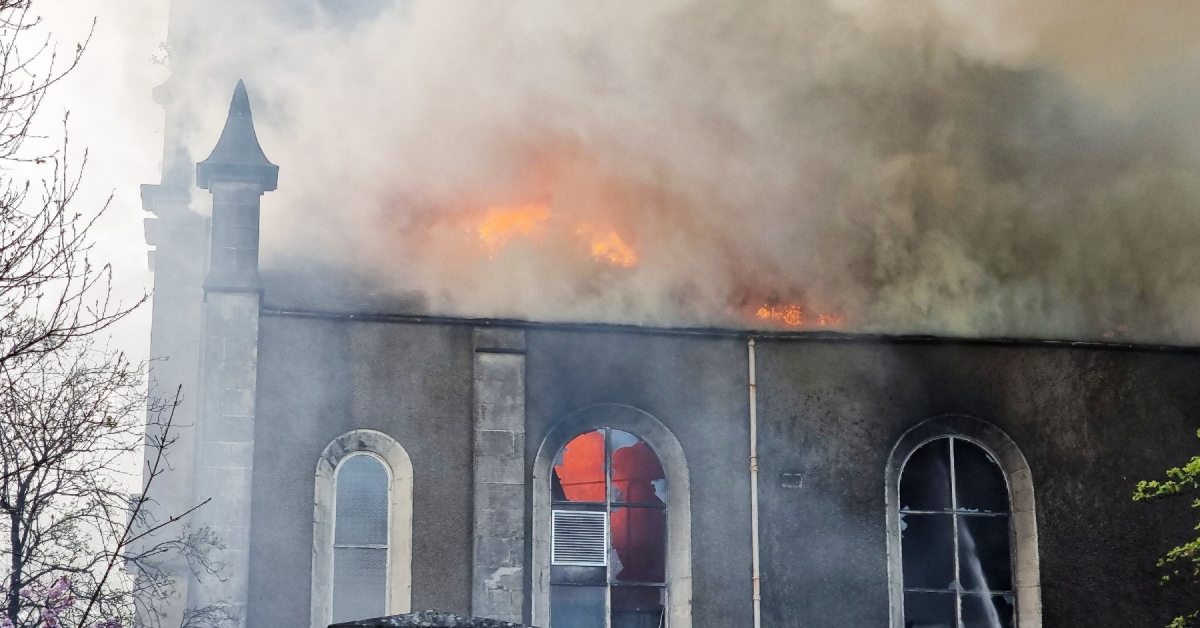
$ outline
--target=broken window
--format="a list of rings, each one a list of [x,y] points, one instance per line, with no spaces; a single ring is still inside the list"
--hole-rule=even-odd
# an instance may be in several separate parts
[[[899,488],[904,617],[905,628],[1009,628],[1014,625],[1009,493],[1004,473],[994,458],[975,443],[956,437],[945,437],[930,441],[913,452],[902,469]]]
[[[666,483],[664,470],[654,451],[638,437],[622,430],[603,428],[576,436],[560,451],[554,463],[551,480],[552,500],[551,628],[659,628],[664,620],[666,585]]]
[[[337,469],[335,503],[333,572],[333,622],[341,622],[386,615],[389,502],[389,474],[380,460],[368,454],[356,454],[345,459]]]

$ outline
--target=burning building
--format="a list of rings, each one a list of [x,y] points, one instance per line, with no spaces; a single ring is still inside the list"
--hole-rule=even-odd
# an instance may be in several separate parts
[[[177,421],[184,425],[159,504],[165,513],[213,499],[190,516],[189,526],[210,526],[223,541],[224,578],[189,578],[171,613],[215,605],[230,609],[246,627],[308,626],[429,608],[554,628],[762,626],[1154,626],[1179,592],[1158,587],[1154,559],[1187,524],[1179,514],[1137,506],[1128,498],[1135,482],[1190,454],[1200,403],[1200,357],[1191,348],[1122,342],[1123,327],[1084,341],[882,333],[855,324],[851,301],[814,309],[803,291],[746,289],[722,296],[720,311],[698,325],[632,324],[447,310],[430,290],[400,291],[338,267],[259,264],[260,237],[282,217],[260,222],[260,199],[291,184],[259,144],[246,87],[239,82],[216,146],[199,162],[169,140],[163,182],[143,189],[154,268],[153,376],[159,390],[184,390]],[[655,254],[629,225],[597,213],[567,214],[534,192],[421,218],[421,238],[466,238],[475,260],[494,260],[546,235],[562,265],[587,264],[592,278],[637,271]],[[510,287],[493,275],[480,291],[502,292]],[[211,213],[193,198],[197,187],[211,194]],[[163,102],[183,112],[164,87]]]

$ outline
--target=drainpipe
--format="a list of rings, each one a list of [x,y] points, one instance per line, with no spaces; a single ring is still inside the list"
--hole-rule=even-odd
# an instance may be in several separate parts
[[[752,580],[753,602],[753,628],[761,628],[760,548],[759,535],[758,472],[756,372],[755,353],[755,340],[752,336],[748,341],[748,373],[749,381],[750,435],[751,518],[752,530]]]

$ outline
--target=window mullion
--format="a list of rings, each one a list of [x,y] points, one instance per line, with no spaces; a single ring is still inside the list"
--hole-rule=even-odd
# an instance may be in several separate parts
[[[604,428],[604,460],[605,492],[605,511],[607,515],[607,528],[606,532],[607,540],[606,552],[612,552],[612,506],[611,502],[612,490],[611,482],[612,470],[612,449],[611,428]],[[611,594],[611,583],[613,578],[611,562],[606,560],[605,575],[605,626],[611,628],[612,605]]]
[[[956,625],[961,628],[962,624],[962,607],[963,603],[959,542],[959,521],[957,503],[957,493],[955,463],[955,450],[954,446],[956,438],[949,438],[950,472],[952,519],[954,563],[954,580],[956,599],[955,613],[956,617]]]

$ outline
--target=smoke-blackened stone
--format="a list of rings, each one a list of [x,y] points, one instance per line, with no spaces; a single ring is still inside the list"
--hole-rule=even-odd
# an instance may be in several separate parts
[[[425,627],[448,628],[529,628],[522,625],[498,620],[482,618],[467,618],[452,614],[433,611],[423,611],[400,615],[335,624],[329,628],[412,628]]]

